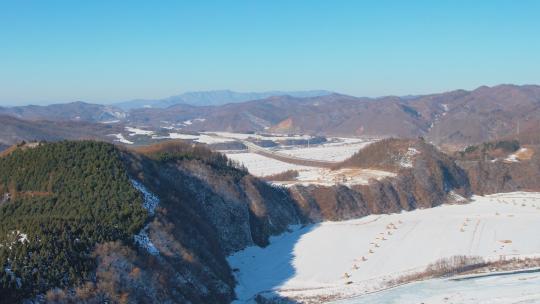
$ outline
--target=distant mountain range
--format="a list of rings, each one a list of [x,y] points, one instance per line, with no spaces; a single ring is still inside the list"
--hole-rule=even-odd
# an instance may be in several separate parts
[[[42,120],[59,121],[63,120],[70,121],[98,122],[117,121],[126,119],[127,115],[123,110],[112,106],[85,103],[85,102],[78,101],[76,102],[61,104],[54,104],[46,106],[28,105],[30,106],[0,107],[0,114],[8,115],[27,120]]]
[[[114,124],[99,124],[82,121],[67,121],[61,120],[57,121],[35,120],[34,121],[24,120],[12,116],[4,115],[0,115],[0,151],[12,145],[22,141],[55,141],[67,139],[83,139],[108,140],[112,139],[107,134],[119,133],[123,130],[122,126]]]
[[[267,98],[274,96],[312,97],[329,95],[333,92],[322,90],[296,91],[277,91],[255,92],[237,92],[229,90],[215,90],[211,91],[189,92],[161,99],[138,99],[112,104],[115,106],[124,110],[129,110],[139,108],[166,108],[174,105],[181,104],[200,106],[210,106],[221,105],[229,103],[236,103]]]
[[[292,93],[260,99],[256,98],[274,93],[238,93],[223,91],[183,94],[184,102],[166,107],[138,108],[124,110],[119,106],[89,104],[81,102],[59,105],[0,108],[0,115],[6,115],[25,120],[39,120],[96,123],[103,125],[127,125],[163,130],[173,129],[192,132],[209,131],[295,133],[334,136],[365,136],[415,138],[421,136],[434,143],[460,146],[504,138],[521,138],[531,141],[540,140],[534,133],[540,129],[540,86],[532,85],[519,86],[513,85],[500,85],[492,87],[483,86],[471,91],[460,90],[430,95],[401,97],[361,98],[332,93],[320,96],[324,91],[305,91],[302,96],[315,95],[308,97],[294,97]],[[226,99],[231,103],[216,105],[195,105],[187,103],[223,103]],[[240,98],[255,99],[237,103]]]
[[[337,94],[304,98],[285,96],[272,97],[261,100],[210,107],[198,107],[182,105],[173,106],[166,109],[137,109],[129,112],[129,123],[158,127],[168,125],[181,126],[183,130],[198,131],[232,131],[236,132],[259,131],[282,133],[302,133],[343,136],[417,137],[422,136],[438,144],[470,144],[512,136],[540,125],[540,86],[499,85],[494,87],[481,87],[472,91],[459,90],[443,93],[420,96],[368,98],[360,98]],[[187,125],[181,125],[186,121],[192,121],[198,118],[197,122]]]

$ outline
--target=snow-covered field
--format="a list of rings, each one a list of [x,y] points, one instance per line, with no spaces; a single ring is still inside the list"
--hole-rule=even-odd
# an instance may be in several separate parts
[[[313,184],[329,186],[338,183],[345,185],[367,184],[370,179],[381,179],[387,177],[394,177],[394,173],[376,170],[360,169],[350,169],[332,170],[325,168],[306,166],[288,163],[255,153],[251,152],[244,152],[240,153],[227,153],[229,158],[237,161],[245,166],[251,174],[262,177],[279,173],[289,170],[297,170],[299,174],[295,181],[277,182],[273,183],[287,186],[295,184]],[[330,142],[325,144],[309,147],[289,147],[278,150],[268,150],[274,151],[282,155],[290,155],[291,157],[312,160],[328,161],[335,162],[344,160],[374,141],[352,138],[335,138]],[[234,136],[243,139],[241,134],[223,133],[219,134],[228,138]]]
[[[215,135],[222,137],[243,140],[250,138],[265,140],[276,140],[299,139],[309,139],[313,137],[307,135],[290,135],[268,134],[263,135],[259,134],[238,133],[224,132],[206,132],[206,134]]]
[[[158,138],[163,139],[169,138],[172,139],[181,139],[192,140],[199,143],[211,144],[216,143],[231,142],[235,140],[233,139],[225,138],[223,137],[205,134],[201,134],[197,135],[187,134],[173,132],[168,134],[170,135],[168,136],[162,136]],[[157,139],[157,136],[152,138]]]
[[[145,135],[150,136],[154,134],[154,132],[149,130],[144,130],[139,128],[131,127],[126,127],[125,130],[129,132],[130,132],[129,136],[141,135]]]
[[[297,170],[299,171],[317,169],[311,167],[303,166],[287,163],[263,156],[259,154],[253,153],[229,153],[225,155],[230,159],[237,161],[243,164],[248,169],[250,173],[256,176],[263,176],[270,175],[283,172],[289,170]]]
[[[434,208],[387,215],[374,215],[355,220],[340,222],[327,222],[296,229],[271,239],[271,244],[265,248],[250,247],[229,257],[228,261],[233,269],[239,269],[235,272],[238,282],[237,293],[240,303],[249,302],[258,293],[275,293],[293,298],[337,296],[343,298],[376,292],[385,287],[387,281],[408,274],[423,271],[428,264],[443,258],[457,255],[480,256],[489,259],[532,256],[540,256],[540,239],[537,234],[540,229],[540,193],[524,193],[518,192],[474,198],[472,203],[461,205],[446,205]]]
[[[173,127],[167,127],[168,132],[158,132],[145,127],[125,126],[125,133],[112,134],[108,135],[115,137],[115,141],[130,145],[140,141],[140,137],[146,137],[150,140],[177,139],[189,140],[200,143],[209,144],[224,143],[237,141],[246,143],[247,139],[269,140],[278,143],[285,140],[305,140],[313,138],[311,135],[290,135],[268,134],[256,134],[240,133],[222,132],[182,133]],[[330,138],[327,143],[308,146],[281,146],[277,149],[271,149],[271,151],[287,155],[314,160],[331,161],[342,161],[349,157],[370,143],[375,140],[355,138]],[[261,171],[255,163],[262,164],[260,160],[251,160],[255,157],[249,154],[238,156],[234,156],[231,158],[238,158],[248,162],[249,166],[253,165],[253,172]],[[273,173],[266,173],[261,175],[275,174],[287,170],[282,164],[274,163],[261,165],[265,168],[271,167],[281,171],[269,170]],[[187,120],[182,124],[189,125],[201,121],[201,119]],[[277,169],[280,165],[283,169]]]
[[[315,185],[330,186],[337,184],[348,186],[357,185],[365,185],[369,183],[371,179],[379,180],[388,177],[396,177],[395,173],[385,171],[368,169],[364,169],[348,168],[336,170],[331,170],[323,168],[318,168],[308,167],[308,170],[298,170],[299,174],[295,181],[273,182],[275,184],[283,185],[287,186],[297,184],[308,185],[313,184]]]
[[[299,148],[295,147],[277,150],[281,153],[297,157],[319,160],[332,161],[342,161],[348,158],[369,144],[374,141],[357,140],[352,142],[334,143],[325,144],[317,146]]]
[[[117,134],[113,134],[107,135],[117,138],[113,141],[117,141],[126,144],[134,144],[134,142],[128,140],[122,135],[124,134],[119,133]]]
[[[169,135],[157,135],[155,131],[144,129],[144,127],[125,127],[125,131],[129,133],[126,135],[130,137],[139,136],[147,136],[152,139],[180,139],[193,140],[196,142],[208,144],[229,142],[251,138],[269,140],[301,139],[307,139],[312,137],[305,135],[295,135],[291,136],[273,135],[243,134],[245,133],[215,132],[203,132],[199,134],[189,134],[181,133],[175,130],[182,128],[168,127],[164,127],[162,128],[170,130]],[[111,136],[117,137],[117,141],[128,144],[132,144],[134,143],[126,139],[123,134],[111,134]],[[192,120],[183,121],[183,125],[190,125],[200,121],[204,121],[204,119],[196,119]]]
[[[294,136],[266,136],[254,134],[235,133],[223,132],[203,132],[198,135],[194,135],[178,133],[170,133],[169,138],[180,139],[192,139],[197,142],[209,144],[216,143],[230,142],[240,140],[245,140],[249,138],[252,138],[268,140],[300,139],[306,139],[310,136],[300,136],[302,135]]]
[[[346,186],[361,184],[367,184],[370,179],[381,179],[387,177],[394,177],[395,173],[377,170],[363,169],[350,169],[332,170],[324,168],[311,167],[292,164],[280,161],[254,153],[230,153],[226,156],[241,163],[248,169],[251,174],[261,177],[275,174],[290,170],[296,170],[299,174],[295,181],[277,182],[273,182],[274,184],[285,185],[301,184],[305,185],[312,184],[329,186],[339,183]]]
[[[134,141],[130,138],[137,136],[146,136],[151,139],[157,140],[162,139],[177,139],[192,140],[196,142],[208,144],[228,142],[235,141],[235,138],[229,138],[210,133],[192,134],[188,134],[176,132],[168,132],[168,135],[157,135],[155,131],[150,130],[146,130],[138,127],[125,127],[125,131],[129,133],[127,135],[130,139],[129,141],[122,133],[109,135],[116,137],[116,141],[127,144],[134,144]],[[193,121],[200,121],[198,118]],[[192,123],[190,120],[186,122]]]

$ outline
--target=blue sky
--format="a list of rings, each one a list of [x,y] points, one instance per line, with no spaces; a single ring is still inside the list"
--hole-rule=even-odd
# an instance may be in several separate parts
[[[136,98],[159,98],[187,91],[222,89],[245,91],[326,89],[358,96],[420,94],[504,83],[527,84],[540,84],[540,1],[319,1],[315,0],[223,1],[76,1],[24,1],[0,0],[0,105],[74,101],[105,102],[120,101]]]

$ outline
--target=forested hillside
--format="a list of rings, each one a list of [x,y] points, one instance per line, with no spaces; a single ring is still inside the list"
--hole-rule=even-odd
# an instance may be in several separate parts
[[[117,240],[129,242],[132,235],[142,228],[147,212],[143,209],[141,196],[131,185],[121,162],[119,152],[110,144],[91,142],[62,142],[45,144],[37,148],[19,149],[0,160],[0,264],[2,268],[0,272],[0,298],[4,301],[10,302],[46,291],[53,287],[64,287],[73,285],[88,279],[95,266],[90,254],[96,243]]]
[[[234,297],[234,278],[225,256],[247,246],[267,244],[269,236],[284,232],[290,224],[306,222],[286,192],[249,175],[246,170],[225,157],[202,146],[179,142],[167,143],[131,151],[109,144],[89,141],[28,144],[11,147],[0,159],[0,302],[18,303],[28,299],[50,303],[187,303],[229,303]],[[149,197],[154,201],[152,211],[148,210]]]

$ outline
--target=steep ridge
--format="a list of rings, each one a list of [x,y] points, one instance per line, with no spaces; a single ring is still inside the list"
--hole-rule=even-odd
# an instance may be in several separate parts
[[[247,102],[210,107],[197,107],[182,105],[174,106],[167,109],[139,109],[130,113],[129,120],[134,123],[158,126],[161,120],[176,123],[195,118],[206,119],[182,128],[186,130],[197,131],[205,130],[242,132],[251,131],[269,131],[283,133],[318,134],[341,136],[369,136],[415,138],[422,135],[435,144],[461,145],[474,144],[518,134],[518,129],[523,130],[537,127],[540,123],[540,87],[532,85],[500,85],[492,87],[481,87],[472,91],[460,90],[436,94],[403,98],[398,97],[360,98],[337,94],[305,98],[296,98],[289,96],[282,96]]]
[[[474,193],[483,195],[501,192],[522,191],[540,191],[540,156],[538,152],[540,148],[538,145],[520,145],[518,141],[502,141],[485,143],[481,145],[470,146],[464,151],[456,152],[457,164],[467,172]]]
[[[152,147],[137,150],[143,154],[127,154],[130,174],[139,178],[162,199],[164,207],[167,203],[166,198],[172,194],[165,191],[174,191],[174,199],[183,203],[205,222],[214,227],[220,246],[226,254],[254,244],[264,246],[269,236],[286,230],[290,224],[299,224],[305,221],[299,214],[293,203],[283,189],[275,188],[252,176],[221,154],[211,152],[202,146],[194,146],[177,142],[167,142]]]
[[[322,90],[300,91],[279,91],[257,92],[237,92],[229,90],[215,90],[211,91],[187,92],[182,94],[162,99],[137,99],[123,102],[115,103],[114,106],[127,110],[138,108],[146,108],[150,107],[155,108],[165,108],[179,104],[199,106],[220,105],[230,103],[236,103],[267,98],[273,96],[281,96],[308,97],[328,95],[333,92]]]
[[[336,166],[336,168],[350,167],[367,168],[397,172],[397,177],[389,177],[382,180],[373,180],[367,185],[356,185],[348,187],[338,185],[330,187],[310,186],[294,186],[291,190],[294,196],[304,211],[310,218],[320,220],[337,220],[350,219],[372,214],[390,213],[419,208],[429,208],[445,203],[461,203],[472,194],[466,172],[456,165],[454,160],[431,145],[421,140],[387,139],[370,145]]]
[[[0,183],[0,262],[3,266],[0,272],[1,281],[0,296],[14,303],[30,297],[55,303],[78,302],[124,302],[229,303],[234,297],[232,272],[224,258],[229,254],[250,245],[266,245],[270,235],[283,232],[292,224],[300,224],[306,221],[300,214],[284,190],[272,187],[237,168],[222,155],[211,152],[205,148],[188,144],[163,145],[156,150],[137,153],[116,148],[110,144],[89,142],[48,143],[29,149],[19,149],[0,159],[3,174]],[[93,230],[88,227],[114,227],[115,222],[130,228],[121,234],[113,233],[106,229]],[[44,226],[61,227],[58,239],[49,229],[39,229]],[[136,220],[130,221],[129,213],[137,210]],[[144,211],[143,207],[154,206],[155,210]],[[106,225],[98,223],[101,219],[106,220]],[[115,166],[105,166],[111,160]],[[62,279],[64,271],[70,274]],[[127,210],[123,206],[133,206]]]
[[[418,100],[411,101],[411,106],[418,108],[425,107],[432,110],[432,126],[425,136],[437,144],[476,144],[511,136],[518,134],[521,130],[540,126],[540,86],[528,85],[523,86],[507,85],[498,85],[500,86],[488,87],[484,86],[470,92],[459,91],[423,97]]]
[[[421,136],[434,143],[460,149],[468,145],[505,138],[521,138],[537,145],[540,139],[534,135],[540,124],[540,86],[530,85],[499,85],[492,87],[480,87],[471,91],[460,90],[423,96],[403,97],[390,96],[378,98],[361,98],[337,94],[307,97],[277,96],[231,104],[199,106],[184,104],[175,104],[167,108],[140,108],[124,111],[114,107],[78,102],[60,105],[0,108],[0,114],[28,120],[38,120],[105,123],[113,127],[119,123],[149,128],[155,131],[177,129],[188,132],[213,131],[248,132],[271,132],[291,134],[305,134],[335,136],[354,136],[416,138]],[[51,125],[50,130],[62,127]]]

